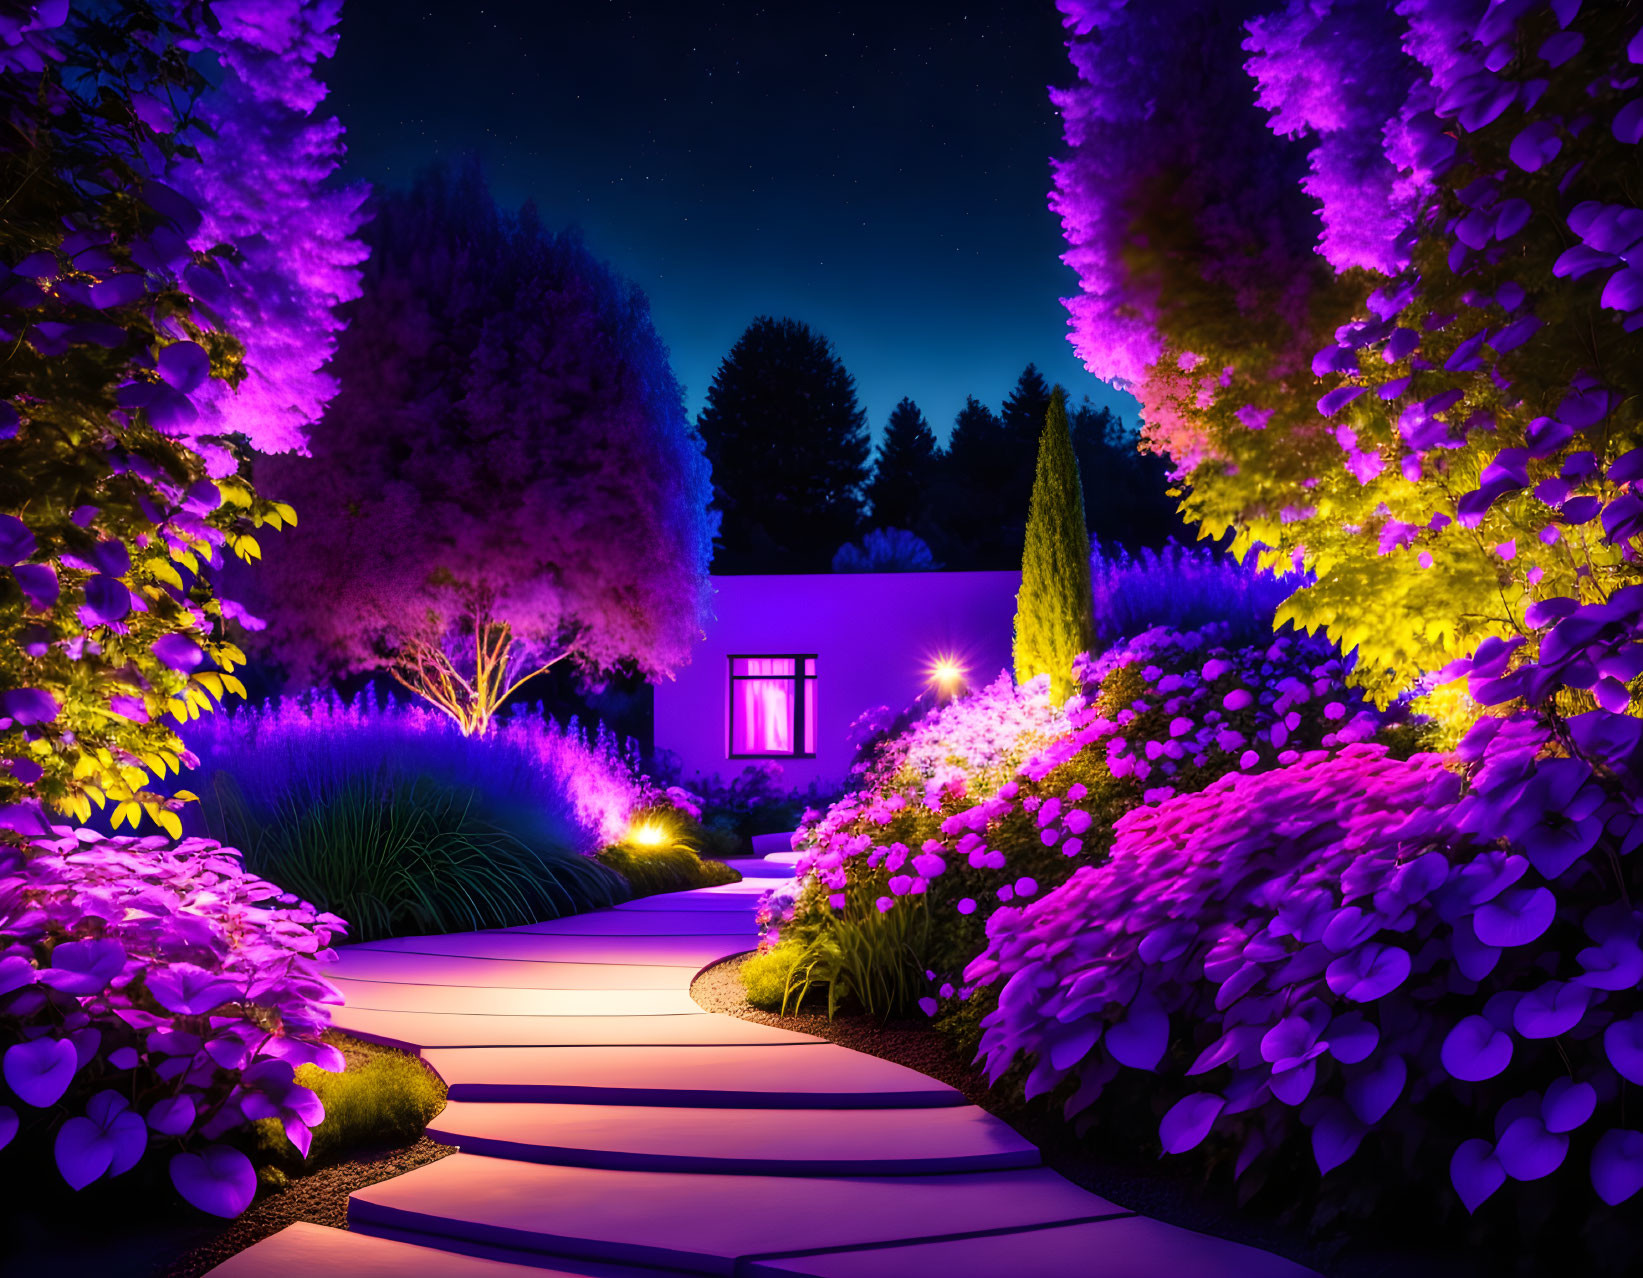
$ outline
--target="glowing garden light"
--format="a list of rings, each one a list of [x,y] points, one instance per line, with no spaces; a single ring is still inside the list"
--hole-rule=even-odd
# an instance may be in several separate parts
[[[936,683],[943,693],[952,693],[964,682],[965,670],[953,658],[944,656],[937,659],[931,668],[932,681]]]
[[[658,847],[669,841],[669,834],[665,827],[655,821],[647,821],[631,828],[628,835],[628,842],[636,846],[650,848]]]

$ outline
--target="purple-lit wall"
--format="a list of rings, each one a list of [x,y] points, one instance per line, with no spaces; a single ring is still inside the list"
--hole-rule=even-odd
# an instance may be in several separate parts
[[[676,680],[657,684],[654,697],[655,746],[678,754],[688,775],[734,776],[753,761],[728,757],[729,661],[731,655],[815,654],[817,661],[816,757],[780,760],[785,782],[795,785],[842,779],[852,758],[847,729],[861,712],[884,704],[900,711],[931,684],[931,667],[943,656],[957,661],[972,686],[987,683],[1011,665],[1011,636],[1019,572],[936,572],[920,573],[714,576],[713,619]]]

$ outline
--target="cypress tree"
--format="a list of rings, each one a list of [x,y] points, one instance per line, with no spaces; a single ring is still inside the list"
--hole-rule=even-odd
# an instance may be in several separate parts
[[[1090,545],[1077,458],[1073,448],[1063,392],[1058,386],[1051,396],[1038,451],[1022,563],[1022,579],[1015,622],[1014,659],[1018,683],[1046,673],[1052,678],[1052,698],[1061,701],[1072,693],[1072,660],[1093,645],[1093,606],[1090,573]]]

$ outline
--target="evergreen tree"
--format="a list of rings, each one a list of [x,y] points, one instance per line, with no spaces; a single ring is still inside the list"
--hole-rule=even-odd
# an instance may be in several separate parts
[[[970,395],[956,416],[945,454],[940,459],[930,508],[930,530],[927,537],[938,557],[952,568],[965,570],[1011,568],[1018,562],[1020,543],[1009,538],[1008,528],[1013,511],[998,478],[1010,459],[1002,423],[993,411]]]
[[[1001,417],[1004,452],[989,480],[1002,506],[1004,518],[999,530],[999,566],[1013,566],[1022,550],[1040,440],[1051,398],[1050,388],[1034,364],[1028,363],[1002,404]]]
[[[921,525],[931,496],[930,490],[937,466],[938,445],[925,417],[911,398],[903,398],[891,413],[876,461],[873,477],[866,491],[874,527],[915,529]]]
[[[1018,468],[1025,473],[1030,486],[1034,472],[1034,464],[1052,395],[1050,388],[1034,364],[1028,363],[1002,405],[1001,419],[1006,437],[1018,456],[1025,459]]]
[[[1090,576],[1090,543],[1085,519],[1081,483],[1062,391],[1058,386],[1051,397],[1039,446],[1022,562],[1022,579],[1015,622],[1014,658],[1018,683],[1046,673],[1052,678],[1052,696],[1059,701],[1072,693],[1072,660],[1093,645],[1093,606]]]
[[[1086,400],[1069,414],[1073,447],[1079,465],[1086,516],[1092,538],[1131,547],[1160,546],[1172,537],[1191,539],[1176,512],[1176,501],[1168,495],[1169,481],[1167,464],[1161,457],[1140,451],[1137,438],[1108,407],[1098,408]]]
[[[715,503],[722,514],[721,539],[713,562],[719,572],[827,572],[836,548],[860,532],[870,440],[852,379],[826,338],[794,319],[758,317],[738,339],[715,375],[698,422],[713,471]]]

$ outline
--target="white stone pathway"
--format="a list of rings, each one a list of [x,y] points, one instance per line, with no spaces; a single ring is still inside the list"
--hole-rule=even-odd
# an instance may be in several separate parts
[[[790,872],[789,855],[745,864],[743,883],[627,902],[611,910],[502,931],[384,941],[344,948],[335,971],[349,1004],[334,1017],[338,1029],[420,1053],[450,1086],[449,1103],[427,1132],[462,1151],[351,1195],[348,1231],[299,1223],[255,1245],[211,1271],[220,1278],[540,1278],[541,1274],[607,1278],[686,1273],[755,1278],[1308,1278],[1310,1270],[1242,1245],[1197,1234],[1132,1214],[1043,1168],[1035,1148],[949,1087],[911,1070],[816,1038],[699,1009],[687,991],[701,968],[754,946],[753,908],[764,886]]]

